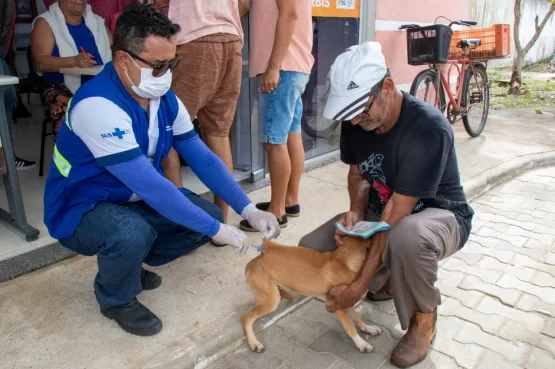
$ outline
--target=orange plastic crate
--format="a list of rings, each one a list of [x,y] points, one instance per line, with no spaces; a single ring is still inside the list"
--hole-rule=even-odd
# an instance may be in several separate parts
[[[477,38],[481,39],[482,45],[470,51],[469,58],[488,58],[488,59],[504,57],[510,54],[511,39],[510,36],[510,24],[496,24],[489,28],[474,29],[459,31],[454,31],[450,46],[449,55],[449,59],[455,59],[459,57],[461,53],[461,49],[457,47],[457,43],[462,39]]]

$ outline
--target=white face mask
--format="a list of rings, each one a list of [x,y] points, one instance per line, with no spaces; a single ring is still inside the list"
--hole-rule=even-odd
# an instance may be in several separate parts
[[[128,55],[133,62],[141,71],[141,79],[139,85],[135,86],[126,71],[127,77],[131,83],[131,87],[135,94],[142,98],[153,99],[164,96],[170,90],[172,79],[172,72],[169,70],[161,76],[157,77],[153,77],[153,69],[149,68],[141,68],[132,57]]]

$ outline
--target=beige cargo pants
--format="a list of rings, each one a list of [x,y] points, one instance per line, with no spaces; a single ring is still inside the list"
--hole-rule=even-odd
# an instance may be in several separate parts
[[[461,239],[460,227],[452,212],[441,209],[429,208],[421,212],[405,217],[392,227],[383,256],[383,264],[370,284],[369,290],[376,292],[390,279],[396,309],[402,329],[407,329],[411,318],[416,312],[425,313],[432,313],[441,302],[441,295],[439,290],[434,286],[437,279],[438,262],[459,251]],[[340,214],[305,236],[299,242],[300,246],[310,248],[320,252],[329,252],[336,250],[336,244],[333,236],[335,229],[334,222],[343,215]],[[377,216],[368,213],[365,220],[372,221],[378,221]]]

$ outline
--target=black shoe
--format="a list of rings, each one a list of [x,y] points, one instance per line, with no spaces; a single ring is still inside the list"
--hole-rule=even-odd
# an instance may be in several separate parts
[[[163,326],[160,319],[146,307],[139,302],[135,297],[132,301],[126,304],[112,307],[105,309],[101,309],[101,313],[106,317],[110,319],[114,319],[123,330],[131,334],[141,336],[152,336],[160,332]]]
[[[154,272],[146,270],[143,267],[141,274],[141,279],[142,289],[145,290],[152,290],[157,288],[161,285],[162,281],[162,279],[159,275]]]
[[[16,156],[14,157],[15,161],[15,166],[18,172],[19,171],[23,171],[36,167],[36,162],[34,161],[30,161],[22,159]]]
[[[296,205],[292,205],[285,208],[285,212],[287,216],[292,217],[299,217],[300,215],[300,205],[298,204]],[[270,203],[268,202],[262,202],[264,203],[260,203],[256,204],[256,208],[260,210],[267,211],[269,207]]]
[[[251,232],[258,232],[258,230],[251,226],[249,222],[246,220],[244,220],[240,222],[240,229],[244,231]],[[288,224],[288,220],[287,215],[282,216],[280,220],[278,217],[278,222],[281,228],[285,228]]]

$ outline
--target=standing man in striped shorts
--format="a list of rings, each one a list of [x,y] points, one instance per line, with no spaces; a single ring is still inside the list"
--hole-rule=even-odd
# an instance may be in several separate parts
[[[205,143],[226,165],[231,172],[233,167],[229,136],[229,132],[234,118],[241,85],[243,34],[240,18],[248,9],[249,0],[190,0],[186,1],[171,1],[169,8],[169,16],[172,21],[180,25],[181,31],[174,40],[177,45],[177,54],[182,60],[173,73],[172,89],[183,102],[191,118],[197,117]],[[227,222],[228,205],[216,196],[215,202],[224,214],[224,223]]]

